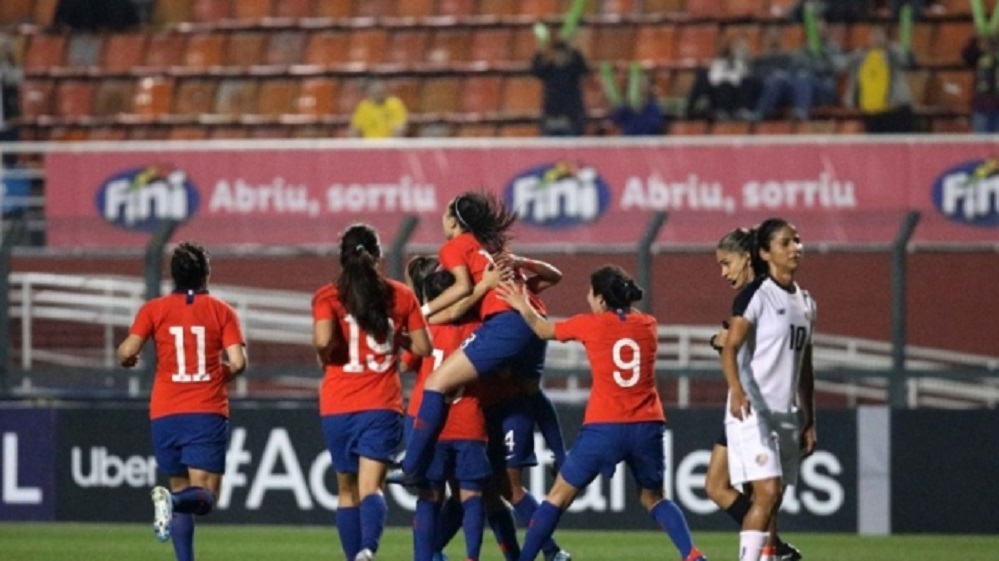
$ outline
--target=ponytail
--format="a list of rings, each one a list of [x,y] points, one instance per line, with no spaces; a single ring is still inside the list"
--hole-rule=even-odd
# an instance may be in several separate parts
[[[378,339],[384,339],[389,333],[389,313],[394,303],[394,292],[378,270],[377,265],[381,255],[380,241],[374,229],[365,224],[356,224],[349,227],[341,237],[340,254],[341,273],[336,282],[340,301],[347,311],[364,331]]]

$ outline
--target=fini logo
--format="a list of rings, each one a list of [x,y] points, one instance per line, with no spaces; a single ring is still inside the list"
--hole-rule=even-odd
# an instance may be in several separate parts
[[[944,216],[953,221],[974,226],[995,227],[999,226],[999,158],[988,159],[965,162],[947,170],[938,177],[933,186],[932,197],[935,206]]]
[[[505,201],[509,208],[515,209],[520,220],[529,224],[549,228],[568,228],[594,221],[609,208],[611,196],[609,187],[593,167],[579,166],[563,160],[552,164],[546,164],[530,168],[514,178],[505,188]]]
[[[109,222],[126,229],[142,231],[154,231],[160,222],[167,220],[185,221],[196,213],[200,199],[198,191],[183,170],[163,165],[149,165],[123,171],[107,179],[101,186],[96,197],[97,210]]]

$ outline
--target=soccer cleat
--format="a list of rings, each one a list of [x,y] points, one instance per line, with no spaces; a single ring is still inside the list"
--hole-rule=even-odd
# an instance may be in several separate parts
[[[775,557],[777,561],[800,561],[803,557],[800,551],[792,545],[782,541],[779,541],[776,547]]]
[[[152,489],[151,496],[154,508],[154,515],[153,530],[156,537],[160,542],[165,542],[169,540],[171,535],[171,527],[173,512],[173,500],[170,491],[160,485]]]
[[[692,548],[688,555],[684,561],[707,561],[707,558],[696,548]]]
[[[355,557],[353,561],[373,561],[375,558],[375,554],[369,548],[362,549]]]
[[[571,554],[563,549],[559,549],[549,554],[545,554],[545,561],[571,561]]]
[[[425,478],[412,474],[407,474],[400,468],[396,468],[388,471],[386,475],[386,483],[400,485],[405,487],[422,488],[427,486],[427,482]]]

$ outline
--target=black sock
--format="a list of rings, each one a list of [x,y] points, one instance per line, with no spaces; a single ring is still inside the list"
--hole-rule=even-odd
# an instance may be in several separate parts
[[[725,509],[725,512],[741,527],[743,520],[751,507],[751,501],[743,494],[740,492],[730,506]]]

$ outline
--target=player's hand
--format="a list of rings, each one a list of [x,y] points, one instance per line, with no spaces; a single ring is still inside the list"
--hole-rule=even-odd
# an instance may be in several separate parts
[[[736,419],[745,420],[751,412],[750,403],[741,387],[731,390],[730,408],[730,412]]]
[[[526,297],[524,285],[518,284],[508,280],[501,283],[495,289],[500,299],[519,311],[523,311],[530,307],[530,305]]]
[[[509,280],[512,275],[510,269],[498,263],[494,264],[489,264],[483,272],[482,279],[480,282],[484,282],[487,288],[494,288],[504,281]]]
[[[801,459],[806,458],[814,453],[817,443],[817,436],[814,424],[809,424],[802,429],[800,444],[800,453]]]
[[[136,355],[123,359],[120,363],[121,366],[127,368],[131,368],[135,366],[138,362],[138,355]]]

